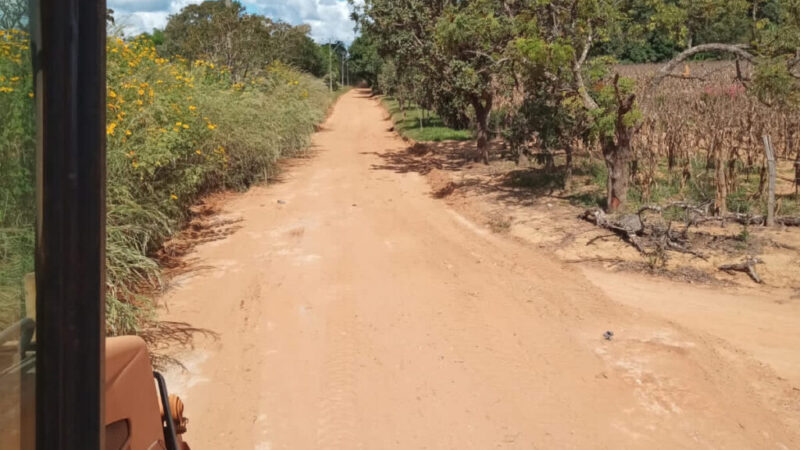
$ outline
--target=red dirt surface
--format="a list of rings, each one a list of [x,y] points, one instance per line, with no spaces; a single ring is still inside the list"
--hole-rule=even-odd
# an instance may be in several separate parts
[[[800,449],[799,305],[761,309],[753,302],[726,304],[714,296],[709,311],[703,306],[704,291],[617,274],[611,279],[559,261],[552,253],[477,225],[436,198],[423,175],[386,164],[384,156],[408,146],[392,132],[378,103],[361,90],[343,96],[324,127],[314,138],[315,157],[295,162],[280,183],[225,197],[222,220],[241,227],[226,238],[199,244],[188,257],[197,269],[177,276],[163,299],[165,320],[180,321],[218,333],[218,339],[197,339],[194,348],[173,353],[186,367],[168,373],[172,391],[185,398],[190,419],[188,439],[194,449],[388,449],[725,448]],[[660,300],[641,300],[624,288],[630,282],[645,296],[656,291]],[[753,322],[740,315],[755,309],[759,315]],[[714,313],[734,320],[713,323]],[[602,336],[607,330],[615,332],[611,341]]]

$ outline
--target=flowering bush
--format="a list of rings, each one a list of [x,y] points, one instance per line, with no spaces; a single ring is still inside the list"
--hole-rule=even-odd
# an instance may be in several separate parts
[[[111,334],[134,332],[151,307],[149,301],[136,293],[160,286],[158,266],[149,256],[185,219],[189,206],[205,193],[220,188],[244,188],[274,174],[276,160],[307,147],[314,126],[322,120],[332,98],[319,80],[281,65],[270,65],[249,78],[233,83],[229,71],[210,62],[162,58],[148,39],[138,39],[131,42],[110,38],[107,47],[107,122],[108,236],[107,240],[108,324]],[[7,299],[18,298],[16,288],[25,273],[32,271],[34,203],[33,179],[35,130],[28,36],[22,31],[0,31],[0,144],[0,248],[0,268],[6,276],[0,279],[0,309],[4,303],[13,309],[15,300],[2,301],[4,286],[13,288]],[[13,236],[17,245],[9,244]],[[0,317],[11,316],[0,311]]]

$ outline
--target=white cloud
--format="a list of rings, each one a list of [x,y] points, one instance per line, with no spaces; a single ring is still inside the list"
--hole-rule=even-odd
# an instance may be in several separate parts
[[[339,41],[350,42],[355,38],[354,24],[350,19],[350,7],[346,0],[245,0],[243,3],[249,12],[261,14],[276,20],[282,20],[294,25],[307,24],[312,26],[311,36],[318,42]],[[202,2],[199,0],[108,0],[109,7],[115,10],[115,16],[118,24],[122,26],[127,34],[133,35],[165,26],[169,14],[176,13],[189,4]],[[356,0],[360,4],[364,0]]]

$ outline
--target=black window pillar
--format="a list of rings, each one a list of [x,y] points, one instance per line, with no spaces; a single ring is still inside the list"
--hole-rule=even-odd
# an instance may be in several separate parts
[[[37,153],[37,281],[36,448],[42,450],[78,449],[83,450],[100,450],[103,440],[103,364],[105,332],[104,316],[105,202],[105,88],[106,0],[39,0],[32,18],[34,61],[39,136]]]

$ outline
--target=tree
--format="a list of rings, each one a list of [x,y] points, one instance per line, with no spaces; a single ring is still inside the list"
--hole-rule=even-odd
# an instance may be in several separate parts
[[[164,31],[165,43],[165,50],[172,55],[178,55],[190,59],[207,59],[229,67],[234,80],[242,79],[247,76],[248,72],[260,66],[266,58],[265,51],[268,47],[265,43],[269,40],[269,30],[263,17],[256,15],[247,15],[244,7],[239,2],[232,2],[231,7],[220,1],[206,1],[200,4],[187,6],[177,14],[171,16]]]
[[[610,212],[624,208],[627,197],[632,138],[639,129],[643,112],[637,109],[635,90],[646,96],[654,92],[659,83],[689,58],[705,54],[726,54],[755,65],[753,80],[739,78],[749,92],[768,104],[798,104],[800,60],[800,0],[780,0],[768,2],[773,8],[769,14],[774,17],[776,8],[779,13],[777,22],[759,13],[758,5],[742,0],[640,0],[621,3],[609,0],[573,1],[530,2],[526,13],[517,15],[517,20],[530,25],[515,27],[526,31],[516,42],[517,56],[527,68],[523,80],[527,97],[548,91],[564,105],[575,105],[578,97],[590,119],[590,135],[600,143],[608,171],[607,205]],[[602,48],[620,36],[636,34],[638,28],[658,32],[662,37],[672,39],[681,50],[644,86],[635,87],[631,82],[611,73],[613,61],[604,60],[602,55],[592,58],[596,48]],[[724,215],[726,196],[723,189],[717,196],[717,210]],[[576,111],[564,116],[573,119],[582,115]],[[572,70],[566,70],[567,60],[572,60]],[[539,133],[547,131],[540,128],[533,130]],[[724,186],[724,180],[716,185]]]
[[[27,18],[28,0],[4,0],[0,5],[0,29],[8,30],[11,29],[27,29]]]
[[[507,60],[502,54],[513,37],[510,18],[504,14],[503,3],[491,0],[478,0],[469,2],[463,2],[446,7],[436,25],[436,44],[448,62],[444,67],[444,78],[451,81],[453,92],[472,106],[475,116],[478,152],[484,163],[489,164],[488,142],[490,137],[489,126],[489,117],[493,108],[495,97],[495,83],[500,67]]]
[[[510,23],[504,15],[502,2],[491,0],[481,0],[454,2],[447,1],[395,0],[367,0],[356,15],[362,28],[373,38],[381,56],[393,58],[396,67],[413,71],[419,84],[415,92],[415,100],[425,108],[434,109],[444,117],[457,120],[453,105],[469,105],[473,111],[479,158],[488,164],[489,118],[494,105],[496,69],[502,62],[497,59],[512,36]]]
[[[708,56],[733,58],[754,65],[752,80],[740,74],[738,82],[765,104],[783,107],[800,104],[800,0],[464,0],[460,1],[368,0],[354,13],[363,30],[369,34],[386,65],[379,79],[391,84],[386,90],[411,97],[423,106],[432,105],[442,117],[469,104],[482,157],[487,162],[488,119],[498,99],[502,95],[504,136],[521,154],[533,140],[546,152],[560,147],[567,151],[567,171],[569,175],[573,141],[581,140],[601,148],[609,175],[607,202],[609,211],[621,210],[626,204],[633,149],[630,145],[648,111],[640,111],[636,98],[651,96],[662,80],[688,59]],[[639,86],[615,73],[615,56],[646,61],[668,61],[652,80]],[[724,212],[725,192],[718,196],[718,210]]]
[[[204,1],[203,3],[190,5],[170,17],[163,34],[164,48],[168,54],[181,56],[190,59],[206,59],[228,67],[234,80],[244,79],[252,70],[258,70],[277,61],[290,65],[319,77],[324,76],[328,71],[327,54],[309,36],[311,29],[308,25],[293,26],[280,21],[275,21],[257,14],[247,14],[241,3],[233,1]],[[155,31],[151,37],[155,41],[159,37]]]
[[[363,33],[354,40],[349,49],[349,63],[351,73],[360,81],[362,81],[378,92],[382,89],[378,82],[383,66],[383,61],[378,52],[377,46],[373,39],[367,33]]]
[[[152,42],[154,46],[159,47],[163,46],[165,42],[165,36],[164,31],[160,29],[154,28],[151,33],[143,33],[139,36],[146,39]]]
[[[292,26],[282,22],[270,22],[269,33],[271,38],[268,55],[270,57],[319,77],[323,77],[327,72],[328,68],[326,57],[328,55],[323,53],[322,48],[313,41],[309,36],[311,29],[309,25]]]

